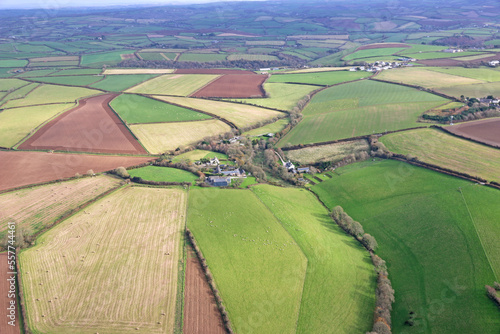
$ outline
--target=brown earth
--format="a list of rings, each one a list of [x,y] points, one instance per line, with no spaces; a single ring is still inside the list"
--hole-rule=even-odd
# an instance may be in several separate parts
[[[0,333],[5,334],[20,334],[20,327],[19,319],[21,315],[19,308],[16,308],[15,317],[15,326],[12,326],[7,323],[11,320],[6,316],[9,314],[7,309],[10,305],[10,301],[16,299],[12,299],[8,297],[10,285],[7,279],[11,276],[6,273],[13,271],[9,269],[8,262],[8,254],[3,252],[0,256]],[[17,299],[15,302],[16,307],[20,306],[19,305]]]
[[[427,66],[454,66],[475,65],[479,65],[484,62],[488,62],[494,60],[500,60],[500,54],[498,53],[492,56],[468,61],[463,61],[459,60],[460,56],[454,56],[455,59],[447,58],[420,60],[416,61],[420,64]]]
[[[209,334],[222,334],[226,333],[214,297],[201,267],[200,263],[191,247],[189,247],[186,269],[185,297],[184,318],[184,325],[183,330],[184,334],[196,334],[200,333]]]
[[[464,123],[459,124],[447,127],[446,126],[446,130],[463,137],[468,138],[485,143],[491,145],[495,146],[500,147],[500,118],[495,118],[493,119],[488,119]]]
[[[255,73],[251,71],[245,70],[220,69],[178,69],[173,73],[178,74],[213,74],[217,75],[234,74],[244,74],[255,75]]]
[[[262,85],[267,78],[267,75],[226,74],[222,76],[196,92],[191,95],[193,97],[209,97],[232,98],[240,98],[263,97],[266,95]]]
[[[81,100],[78,106],[68,111],[49,122],[18,147],[22,150],[52,150],[75,151],[95,153],[145,154],[148,153],[137,141],[118,117],[111,109],[108,104],[117,94],[105,94]]]
[[[91,169],[96,173],[107,171],[121,166],[126,167],[137,165],[150,161],[151,157],[112,156],[56,153],[34,152],[4,151],[0,151],[0,164],[2,172],[0,175],[0,191],[27,185],[46,182],[61,179],[72,177],[77,173],[82,175]]]
[[[410,47],[409,45],[401,43],[383,43],[381,44],[372,44],[359,47],[357,50],[375,49],[382,48],[391,48],[406,47]]]

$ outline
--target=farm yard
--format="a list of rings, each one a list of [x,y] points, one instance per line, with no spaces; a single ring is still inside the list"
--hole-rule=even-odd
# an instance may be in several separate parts
[[[178,291],[178,275],[179,263],[183,261],[183,240],[184,216],[186,208],[186,193],[177,189],[159,189],[135,187],[128,187],[102,199],[52,229],[38,238],[37,245],[21,253],[19,257],[21,267],[26,307],[28,312],[28,325],[33,331],[56,333],[78,332],[83,333],[114,332],[118,323],[120,332],[174,333]],[[84,307],[91,304],[92,308]]]

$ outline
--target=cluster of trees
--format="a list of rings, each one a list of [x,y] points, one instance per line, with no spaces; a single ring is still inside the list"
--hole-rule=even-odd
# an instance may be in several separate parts
[[[371,258],[378,276],[377,278],[376,301],[376,307],[374,317],[374,324],[371,333],[391,333],[391,318],[392,304],[395,300],[394,295],[394,290],[388,276],[387,266],[385,261],[375,254],[371,253]]]
[[[9,246],[13,246],[16,248],[25,248],[31,246],[34,241],[35,237],[31,228],[23,226],[16,226],[14,238],[9,238],[10,234],[6,233],[0,240],[0,249],[7,250]]]
[[[496,117],[500,116],[500,110],[493,106],[481,104],[476,98],[471,98],[467,100],[467,107],[461,108],[460,113],[444,116],[423,114],[422,118],[435,121],[442,123],[449,123],[451,120],[451,116],[453,116],[453,121],[467,121],[486,118],[492,117]],[[452,109],[444,110],[442,111],[451,113],[456,111]]]
[[[500,308],[500,285],[498,282],[494,282],[494,286],[493,287],[488,285],[484,286],[486,287],[488,297],[491,298]]]
[[[437,45],[457,47],[466,48],[481,47],[484,45],[483,40],[475,39],[473,37],[466,35],[455,35],[457,36],[453,36],[441,38],[433,41],[432,44]]]
[[[364,232],[362,225],[358,222],[353,220],[348,214],[344,212],[343,208],[340,206],[335,206],[330,214],[332,218],[344,231],[353,236],[366,248],[371,252],[375,251],[378,247],[378,244],[375,238],[369,234]]]
[[[369,143],[371,151],[370,150],[370,155],[373,156],[385,158],[389,158],[392,157],[392,152],[388,149],[386,147],[383,143],[378,141],[378,137],[373,135],[369,137]]]

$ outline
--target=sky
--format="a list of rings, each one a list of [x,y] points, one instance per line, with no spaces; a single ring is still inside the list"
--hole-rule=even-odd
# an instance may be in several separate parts
[[[183,4],[202,3],[226,1],[260,1],[258,0],[75,0],[0,0],[0,9],[25,8],[48,8],[53,9],[65,7],[83,7],[104,6],[127,5],[162,5]]]

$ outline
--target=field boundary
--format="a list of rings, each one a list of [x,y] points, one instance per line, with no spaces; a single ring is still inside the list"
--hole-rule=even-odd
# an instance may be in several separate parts
[[[21,277],[22,273],[20,266],[19,256],[20,248],[16,248],[15,257],[16,255],[16,264],[17,276],[16,274],[17,295],[19,302],[20,316],[19,318],[22,330],[21,333],[28,334],[32,334],[31,330],[28,328],[26,310],[23,287],[21,283],[22,281]]]
[[[212,80],[207,83],[201,87],[197,89],[193,92],[184,97],[186,97],[190,98],[191,97],[199,91],[203,89],[209,85],[213,83],[220,78],[221,78],[226,75],[224,73],[223,75],[219,75]]]

